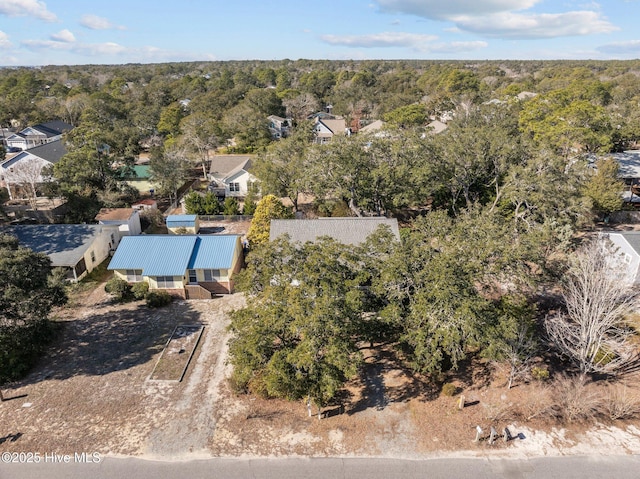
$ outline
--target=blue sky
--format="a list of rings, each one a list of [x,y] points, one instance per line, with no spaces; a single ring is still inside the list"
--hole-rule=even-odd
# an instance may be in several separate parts
[[[181,1],[113,0],[98,2],[83,0],[0,0],[0,66],[145,63],[204,60],[293,59],[631,59],[640,57],[640,0],[602,0],[596,3],[585,0],[382,0],[185,0]]]

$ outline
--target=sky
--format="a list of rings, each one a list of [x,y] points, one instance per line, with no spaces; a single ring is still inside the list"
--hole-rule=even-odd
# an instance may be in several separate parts
[[[179,62],[177,61],[316,59],[342,60],[387,59],[459,59],[472,60],[521,59],[634,59],[640,57],[640,0],[389,0],[120,0],[98,1],[76,0],[0,0],[0,66],[26,66]]]

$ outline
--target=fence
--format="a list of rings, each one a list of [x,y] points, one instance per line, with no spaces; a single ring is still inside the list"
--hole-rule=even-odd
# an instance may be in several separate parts
[[[228,221],[232,222],[245,221],[250,221],[254,216],[246,215],[198,215],[199,222],[209,222]]]
[[[612,212],[609,217],[609,221],[612,223],[624,223],[635,224],[640,223],[640,211],[619,211],[617,212]]]

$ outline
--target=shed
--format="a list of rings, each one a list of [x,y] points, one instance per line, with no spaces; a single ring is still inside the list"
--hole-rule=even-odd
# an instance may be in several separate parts
[[[170,234],[183,234],[187,233],[194,234],[198,233],[199,229],[199,221],[197,215],[169,215],[166,219],[166,225]]]

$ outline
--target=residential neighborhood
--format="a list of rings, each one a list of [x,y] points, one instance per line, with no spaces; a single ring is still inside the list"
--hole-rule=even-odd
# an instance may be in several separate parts
[[[89,450],[101,458],[133,458],[174,463],[213,459],[375,457],[418,460],[445,456],[479,458],[567,455],[632,455],[640,453],[639,332],[640,284],[640,118],[637,111],[637,61],[549,61],[250,60],[0,69],[0,91],[13,98],[29,85],[29,101],[11,103],[0,95],[2,130],[0,244],[0,452],[49,451],[69,455]]]

